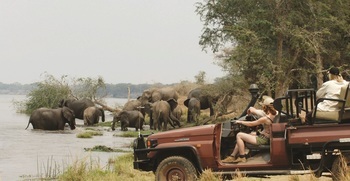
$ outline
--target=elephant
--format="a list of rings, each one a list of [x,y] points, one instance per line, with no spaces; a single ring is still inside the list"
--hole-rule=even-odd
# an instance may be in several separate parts
[[[67,107],[63,107],[63,108],[52,109],[48,108],[41,108],[34,110],[29,119],[28,126],[24,129],[28,128],[30,123],[32,124],[33,128],[33,129],[52,130],[64,130],[65,124],[68,123],[72,131],[73,130],[75,129],[75,116],[73,110],[72,110]]]
[[[172,111],[174,110],[178,103],[174,100],[176,99],[170,99],[167,101],[160,100],[153,103],[152,104],[151,106],[152,114],[154,122],[154,130],[161,130],[161,127],[163,131],[167,130],[167,125],[168,123],[172,125],[173,127],[175,126],[171,123],[173,122],[176,123],[181,128],[180,121],[174,116]]]
[[[129,111],[123,110],[114,115],[113,118],[113,122],[111,127],[114,132],[115,128],[115,123],[119,121],[121,122],[121,129],[122,131],[126,131],[129,129],[126,127],[134,127],[138,132],[138,129],[143,130],[144,118],[144,117],[140,111],[133,110]]]
[[[177,102],[179,95],[178,93],[174,88],[170,87],[164,87],[162,88],[152,88],[144,90],[142,94],[139,98],[142,104],[143,105],[144,105],[149,102],[152,103],[162,100],[166,101],[170,99],[175,99]]]
[[[64,106],[68,107],[74,111],[75,117],[75,118],[83,120],[84,118],[84,110],[89,107],[95,106],[95,104],[89,99],[84,98],[84,99],[77,100],[71,99],[62,99],[60,102],[59,107],[63,107]]]
[[[202,88],[194,88],[196,89],[192,89],[188,94],[188,95],[187,99],[184,101],[184,105],[188,108],[189,108],[189,103],[191,99],[191,98],[196,98],[198,101],[196,101],[193,99],[192,99],[192,103],[195,108],[196,103],[199,101],[200,104],[200,110],[210,109],[210,116],[214,115],[214,107],[216,103],[218,100],[218,96],[214,96],[205,92]],[[191,115],[192,111],[188,111],[187,114],[187,122],[192,122],[192,120],[193,116]]]
[[[225,92],[217,92],[214,85],[206,85],[203,87],[199,87],[192,90],[188,93],[188,97],[187,98],[184,102],[184,104],[188,109],[191,98],[195,98],[199,100],[200,106],[200,110],[210,109],[210,116],[213,116],[215,113],[215,117],[221,115],[227,111],[227,108],[231,101],[234,93],[233,91]],[[188,111],[187,122],[191,122],[190,121],[192,111]],[[216,111],[214,114],[214,106]]]
[[[172,111],[174,116],[175,116],[180,122],[181,118],[183,112],[180,106],[176,106],[173,111]]]
[[[141,101],[141,105],[144,106],[149,103],[153,103],[160,100],[167,101],[170,99],[174,99],[176,101],[178,100],[179,96],[178,92],[173,88],[171,87],[164,87],[160,88],[152,88],[144,90],[142,94],[139,99]],[[150,120],[150,127],[152,130],[153,126],[153,119],[152,112],[149,112],[152,114],[149,114]]]
[[[91,125],[96,124],[99,122],[99,118],[101,115],[102,122],[105,122],[105,114],[103,109],[95,106],[93,106],[86,108],[84,111],[84,125]]]
[[[129,111],[135,110],[140,111],[141,111],[142,115],[145,116],[145,112],[143,108],[142,107],[141,100],[140,102],[140,97],[139,97],[135,100],[130,100],[124,104],[123,108],[122,109],[122,110]]]
[[[195,122],[197,125],[198,123],[198,118],[200,114],[201,106],[199,99],[198,99],[194,97],[193,97],[191,98],[190,98],[187,105],[188,109],[187,120],[188,123]]]

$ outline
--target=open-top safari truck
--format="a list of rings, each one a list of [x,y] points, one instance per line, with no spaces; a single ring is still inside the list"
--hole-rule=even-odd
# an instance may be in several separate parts
[[[317,103],[323,100],[316,100],[315,89],[302,89],[288,90],[284,97],[278,98],[273,103],[279,114],[272,125],[272,134],[269,145],[263,145],[259,146],[246,144],[247,152],[247,163],[223,163],[222,160],[231,153],[235,145],[235,137],[238,132],[242,131],[246,132],[255,131],[260,127],[249,128],[235,123],[236,119],[229,120],[225,122],[167,131],[149,135],[140,135],[134,142],[134,168],[139,170],[155,172],[156,180],[193,180],[206,169],[210,169],[214,172],[230,177],[238,171],[247,175],[272,175],[295,174],[313,174],[318,178],[325,172],[331,173],[336,181],[341,175],[343,169],[350,171],[350,104],[349,85],[341,89],[341,98],[336,100],[341,111],[331,112],[313,112],[312,120],[307,124],[303,124],[298,116],[301,110],[308,112],[316,111]],[[252,99],[247,108],[255,104],[259,96],[258,89],[254,84],[249,89],[252,95]],[[246,116],[244,111],[240,119],[251,119],[253,116]],[[342,162],[347,164],[342,166]]]

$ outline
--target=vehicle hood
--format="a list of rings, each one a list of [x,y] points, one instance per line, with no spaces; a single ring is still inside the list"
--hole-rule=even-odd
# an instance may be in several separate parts
[[[173,138],[177,138],[181,139],[182,138],[193,137],[209,135],[213,135],[214,133],[215,124],[211,124],[209,125],[205,125],[187,128],[184,128],[166,131],[150,135],[149,137],[148,135],[148,139],[152,139]]]

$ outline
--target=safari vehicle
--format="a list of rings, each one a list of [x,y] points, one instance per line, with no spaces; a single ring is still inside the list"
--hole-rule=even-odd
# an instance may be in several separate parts
[[[327,172],[332,174],[334,180],[338,180],[342,169],[350,171],[350,104],[349,85],[341,90],[341,99],[337,99],[340,111],[334,112],[328,112],[330,115],[313,112],[312,121],[304,125],[298,116],[301,110],[308,112],[314,110],[320,100],[316,100],[315,91],[311,89],[300,89],[288,90],[284,97],[275,99],[273,104],[279,112],[271,127],[272,132],[269,145],[254,146],[246,144],[247,163],[223,163],[222,160],[231,153],[235,145],[235,137],[238,132],[242,131],[246,132],[255,131],[260,128],[250,128],[235,124],[236,118],[225,122],[167,131],[149,135],[140,135],[134,142],[134,169],[155,172],[156,180],[194,180],[206,169],[210,169],[214,172],[229,177],[233,175],[238,171],[247,175],[256,175],[313,174],[318,177]],[[255,104],[259,96],[257,85],[252,85],[249,89],[252,95],[252,99],[246,109]],[[244,111],[240,119],[248,119]],[[345,167],[339,166],[345,162]]]

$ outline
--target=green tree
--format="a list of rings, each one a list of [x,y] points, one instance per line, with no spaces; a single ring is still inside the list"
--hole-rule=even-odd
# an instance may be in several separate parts
[[[17,107],[17,111],[30,115],[34,110],[42,107],[53,108],[58,108],[59,103],[62,99],[71,98],[81,99],[82,98],[88,98],[94,100],[101,98],[96,96],[98,91],[104,90],[105,86],[103,79],[100,76],[98,79],[84,78],[72,79],[71,83],[67,80],[68,76],[61,76],[60,79],[57,79],[53,76],[47,74],[42,82],[37,83],[37,86],[31,91],[27,95],[27,99],[22,102],[15,102],[15,106]]]
[[[349,52],[350,10],[350,1],[342,0],[335,1],[327,0],[319,1],[311,0],[307,1],[267,0],[260,1],[254,0],[250,1],[238,0],[212,0],[197,4],[197,12],[204,23],[204,28],[200,40],[200,44],[204,49],[209,48],[218,55],[220,65],[232,75],[243,76],[248,83],[258,83],[261,88],[271,94],[275,92],[276,96],[280,96],[289,88],[310,87],[309,76],[316,75],[319,84],[322,83],[322,72],[332,65],[339,66],[343,65],[350,60]]]
[[[201,85],[205,84],[206,72],[202,71],[198,71],[200,72],[194,77],[195,79],[195,83]]]

